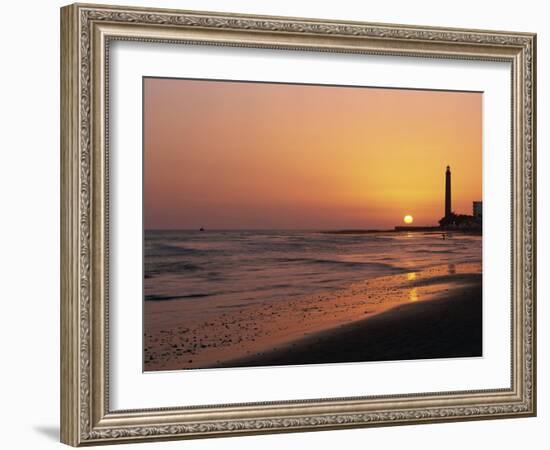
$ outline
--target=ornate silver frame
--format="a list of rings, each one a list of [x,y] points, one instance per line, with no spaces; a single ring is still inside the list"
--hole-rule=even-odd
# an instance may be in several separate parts
[[[61,344],[61,441],[74,446],[151,440],[205,437],[450,421],[532,416],[536,415],[535,289],[536,283],[535,138],[536,34],[441,28],[274,17],[75,4],[61,9]],[[512,383],[508,389],[313,400],[132,411],[110,411],[108,395],[108,310],[106,261],[108,246],[106,233],[108,200],[106,195],[108,122],[106,69],[110,42],[117,39],[336,52],[507,61],[512,65],[512,355]]]

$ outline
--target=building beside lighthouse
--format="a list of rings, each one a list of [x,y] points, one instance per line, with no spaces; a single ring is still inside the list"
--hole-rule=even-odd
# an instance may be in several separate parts
[[[473,217],[481,219],[482,217],[482,202],[480,201],[473,201]]]

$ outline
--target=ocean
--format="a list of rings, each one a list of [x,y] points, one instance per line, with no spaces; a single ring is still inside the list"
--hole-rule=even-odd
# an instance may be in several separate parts
[[[201,308],[210,305],[236,306],[269,300],[283,300],[302,295],[346,287],[354,282],[391,274],[412,272],[438,265],[481,262],[482,254],[482,236],[457,233],[443,234],[439,232],[382,232],[363,234],[334,234],[316,231],[168,231],[146,230],[144,246],[144,296],[146,301],[172,301],[201,302]]]

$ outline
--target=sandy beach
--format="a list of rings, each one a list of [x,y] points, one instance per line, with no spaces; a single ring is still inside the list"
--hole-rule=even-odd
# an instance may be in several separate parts
[[[144,370],[173,370],[195,368],[233,367],[392,360],[428,358],[481,356],[482,283],[480,263],[441,264],[423,270],[378,277],[352,283],[344,288],[299,296],[286,300],[269,300],[261,302],[226,304],[214,301],[208,302],[208,307],[198,306],[197,301],[144,301]]]

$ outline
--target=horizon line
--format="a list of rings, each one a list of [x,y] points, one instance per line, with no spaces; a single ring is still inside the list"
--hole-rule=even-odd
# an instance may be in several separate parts
[[[436,227],[439,225],[429,225],[425,224],[421,225],[408,225],[395,225],[391,228],[378,228],[356,227],[310,228],[205,228],[201,231],[277,231],[394,231],[395,227],[407,226],[414,227]],[[200,226],[199,228],[143,228],[144,231],[194,231],[201,232]]]

